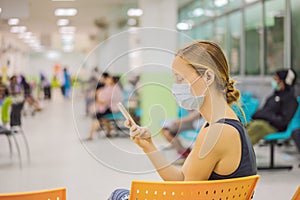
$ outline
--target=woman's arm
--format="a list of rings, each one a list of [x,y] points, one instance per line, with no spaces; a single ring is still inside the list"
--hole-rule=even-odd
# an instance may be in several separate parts
[[[181,170],[174,166],[164,158],[164,156],[158,151],[156,147],[153,143],[152,141],[151,134],[147,128],[134,125],[130,126],[128,121],[126,121],[125,124],[128,127],[130,127],[130,132],[131,138],[136,144],[142,148],[142,149],[146,154],[156,169],[162,179],[166,181],[182,181],[184,180],[184,176]]]
[[[157,150],[155,146],[153,144],[153,147],[152,147],[145,151],[144,149],[144,151],[156,169],[160,176],[164,181],[183,181],[184,179],[184,175],[182,171],[173,165],[168,161],[165,158],[161,153],[161,152]]]

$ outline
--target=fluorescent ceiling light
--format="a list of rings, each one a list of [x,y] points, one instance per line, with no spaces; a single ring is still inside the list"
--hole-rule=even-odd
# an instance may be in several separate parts
[[[20,33],[19,36],[20,39],[26,39],[24,40],[29,39],[32,37],[32,32],[23,32],[25,33]]]
[[[60,19],[58,20],[57,21],[57,26],[65,26],[69,24],[69,20],[67,19]]]
[[[143,14],[143,10],[141,9],[136,8],[132,8],[127,11],[127,15],[133,17],[133,16],[138,17],[142,15]]]
[[[21,21],[17,18],[11,18],[8,20],[8,24],[11,25],[15,25],[19,24],[19,21]]]
[[[205,10],[204,12],[205,16],[212,17],[214,17],[215,16],[215,12],[212,10]]]
[[[59,28],[59,32],[62,34],[74,34],[75,30],[76,32],[76,27],[72,26],[65,26],[67,27],[63,27]]]
[[[194,17],[198,17],[203,15],[204,14],[204,10],[201,8],[197,8],[193,10],[192,13]]]
[[[62,48],[64,52],[72,52],[74,50],[74,46],[72,45],[64,45]]]
[[[24,26],[13,26],[10,28],[10,32],[13,33],[23,33],[28,29]]]
[[[181,22],[177,23],[177,29],[180,30],[191,30],[193,25],[193,22],[192,21],[188,21],[186,22]]]
[[[73,8],[70,8],[66,9],[56,9],[55,12],[55,16],[75,16],[77,13],[77,9]]]
[[[49,59],[55,60],[56,59],[60,58],[61,54],[57,51],[49,51],[46,53],[46,57]]]
[[[189,30],[190,28],[189,24],[181,22],[182,23],[177,23],[177,29],[180,30]]]
[[[228,4],[228,0],[215,0],[214,2],[215,6],[220,7],[222,7]]]
[[[65,34],[61,35],[62,42],[64,42],[69,43],[74,41],[74,35],[72,34]]]

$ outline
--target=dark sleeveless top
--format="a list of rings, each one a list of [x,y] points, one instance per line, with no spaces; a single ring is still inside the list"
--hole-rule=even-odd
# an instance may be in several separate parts
[[[240,121],[233,119],[222,119],[216,122],[217,123],[221,123],[230,125],[237,129],[240,136],[242,150],[240,163],[237,169],[232,173],[228,175],[220,175],[214,172],[212,172],[209,178],[209,180],[214,180],[225,179],[243,177],[247,176],[256,175],[257,173],[256,159],[252,144],[245,129],[241,123]]]

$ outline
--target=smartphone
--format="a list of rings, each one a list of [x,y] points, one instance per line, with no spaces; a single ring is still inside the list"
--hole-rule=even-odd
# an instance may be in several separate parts
[[[135,121],[133,119],[129,113],[122,104],[120,101],[117,105],[120,110],[125,118],[130,121],[130,122],[132,125],[136,125]]]

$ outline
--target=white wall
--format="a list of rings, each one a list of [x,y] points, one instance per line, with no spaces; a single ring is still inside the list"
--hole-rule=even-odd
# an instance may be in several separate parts
[[[29,49],[25,44],[18,39],[12,35],[8,34],[0,34],[0,41],[1,39],[0,48],[1,52],[0,53],[0,69],[1,76],[5,67],[7,70],[6,75],[10,76],[14,74],[24,73],[25,67],[28,65],[29,61],[29,52],[28,54]]]
[[[47,52],[36,53],[32,53],[30,56],[29,64],[25,69],[27,74],[38,76],[40,72],[43,72],[49,78],[53,76],[54,72],[54,66],[57,64],[61,66],[62,68],[67,67],[71,75],[74,76],[76,75],[78,71],[82,66],[85,56],[84,54],[78,52],[66,53],[58,51],[45,51]]]

